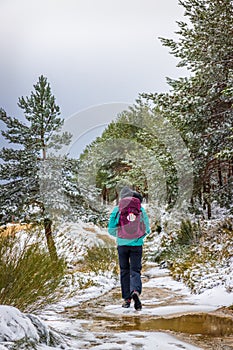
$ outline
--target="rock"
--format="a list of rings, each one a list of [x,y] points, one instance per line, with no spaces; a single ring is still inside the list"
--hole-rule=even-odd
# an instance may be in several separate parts
[[[41,343],[54,347],[58,348],[62,348],[64,344],[64,339],[60,335],[53,331],[38,317],[34,315],[30,314],[25,314],[21,312],[16,308],[12,306],[0,305],[0,350],[4,350],[8,348],[7,343],[11,342],[15,343],[17,342],[26,343],[31,345]]]

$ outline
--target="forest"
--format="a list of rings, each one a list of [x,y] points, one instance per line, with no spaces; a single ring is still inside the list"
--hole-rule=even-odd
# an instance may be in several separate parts
[[[147,258],[169,267],[174,278],[183,280],[194,292],[201,292],[204,288],[223,283],[229,292],[233,291],[232,276],[233,257],[232,252],[233,230],[233,79],[233,0],[183,0],[179,2],[185,9],[185,20],[178,22],[177,40],[160,38],[161,42],[179,61],[178,66],[187,68],[187,76],[176,79],[167,78],[170,92],[162,93],[153,92],[149,93],[140,92],[135,103],[116,117],[96,140],[89,144],[78,159],[59,153],[64,145],[70,145],[72,134],[63,131],[64,121],[48,80],[44,75],[40,75],[29,96],[19,98],[18,105],[24,114],[25,121],[9,116],[6,111],[0,109],[0,121],[4,124],[1,133],[8,144],[0,150],[0,186],[1,256],[7,256],[7,246],[13,248],[14,242],[4,241],[4,233],[9,225],[26,225],[29,230],[38,230],[43,232],[51,261],[46,260],[39,241],[20,257],[25,258],[37,253],[37,269],[44,262],[43,271],[51,269],[46,278],[51,282],[51,275],[56,272],[59,282],[49,284],[53,291],[58,286],[67,266],[57,247],[56,236],[59,225],[74,222],[92,223],[104,230],[107,224],[110,209],[118,203],[120,187],[127,184],[143,195],[143,202],[150,216],[152,235],[148,238],[150,245],[147,250]],[[9,299],[4,289],[9,280],[5,275],[6,265],[11,263],[5,259],[0,271],[2,278],[0,288],[0,303],[7,303]],[[34,305],[37,300],[19,301],[18,306]],[[39,290],[37,294],[48,295],[52,291]],[[208,275],[206,285],[202,277]],[[18,274],[11,278],[16,283]]]

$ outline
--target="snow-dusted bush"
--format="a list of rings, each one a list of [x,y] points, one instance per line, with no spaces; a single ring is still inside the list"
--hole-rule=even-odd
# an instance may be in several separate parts
[[[85,267],[88,271],[92,271],[96,274],[98,274],[102,271],[103,272],[107,271],[111,272],[116,275],[118,274],[118,267],[117,250],[113,247],[98,246],[88,249],[87,253],[85,257]]]
[[[30,229],[19,232],[15,235],[0,235],[0,304],[11,305],[19,308],[23,311],[31,311],[39,308],[52,301],[55,301],[59,294],[58,288],[66,270],[66,267],[63,258],[56,261],[52,261],[43,241],[44,235],[41,238],[36,229],[28,228]]]
[[[47,327],[45,323],[38,317],[34,315],[30,314],[25,314],[21,312],[16,308],[11,306],[0,305],[0,349],[36,349],[38,344],[44,344],[59,349],[64,348],[64,341],[61,336],[56,333]]]
[[[220,223],[206,222],[202,224],[202,235],[199,240],[198,244],[190,246],[188,250],[174,260],[171,269],[172,274],[174,278],[183,280],[195,293],[200,293],[207,289],[220,285],[224,285],[228,292],[233,292],[233,242],[232,238],[233,234],[232,227],[232,219],[227,219]]]
[[[233,293],[233,221],[231,216],[227,218],[219,218],[215,220],[209,220],[196,223],[189,220],[181,221],[179,225],[174,221],[169,225],[170,230],[164,224],[162,232],[158,234],[154,232],[147,238],[145,246],[148,259],[159,263],[163,266],[169,267],[173,278],[177,280],[181,280],[190,287],[194,293],[202,293],[205,289],[209,289],[219,285],[223,285],[228,293]]]

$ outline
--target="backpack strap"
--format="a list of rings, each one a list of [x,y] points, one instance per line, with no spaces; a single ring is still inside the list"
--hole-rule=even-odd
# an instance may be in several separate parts
[[[119,224],[120,213],[119,209],[115,214],[114,219],[117,224]]]

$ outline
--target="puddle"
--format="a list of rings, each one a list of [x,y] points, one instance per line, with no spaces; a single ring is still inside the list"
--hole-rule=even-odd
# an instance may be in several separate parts
[[[121,311],[118,313],[109,312],[108,307],[118,308],[121,297],[120,289],[116,288],[106,294],[95,299],[83,303],[77,307],[67,308],[64,312],[66,318],[73,319],[78,319],[83,329],[89,334],[93,334],[105,343],[105,338],[110,336],[123,334],[138,331],[144,334],[148,334],[156,332],[174,333],[179,337],[184,338],[189,344],[191,340],[203,349],[212,349],[212,342],[218,342],[222,346],[218,349],[233,349],[227,345],[232,344],[233,334],[233,318],[229,316],[224,316],[208,313],[208,310],[200,312],[195,310],[191,313],[185,313],[181,314],[182,310],[180,308],[180,313],[168,316],[160,316],[153,314],[140,313],[132,314],[134,310],[128,314]],[[156,309],[156,307],[165,309],[171,307],[169,310],[176,305],[183,305],[185,297],[178,291],[172,291],[165,288],[148,287],[143,290],[143,296],[147,309]],[[135,343],[133,349],[138,349]],[[119,343],[116,348],[121,349]],[[225,345],[229,347],[221,347]]]
[[[192,314],[190,315],[183,315],[178,317],[166,318],[155,318],[157,319],[135,317],[128,320],[123,319],[120,323],[115,320],[115,324],[112,328],[110,324],[107,329],[113,329],[116,331],[131,331],[135,330],[142,331],[156,331],[161,330],[163,331],[167,330],[181,333],[196,334],[217,337],[233,335],[233,319],[224,317],[219,317],[214,315],[204,314]]]
[[[149,332],[158,331],[170,331],[180,333],[186,333],[192,335],[201,335],[215,337],[221,337],[233,335],[233,319],[231,318],[207,314],[191,314],[165,318],[157,318],[142,316],[144,317],[137,316],[127,317],[116,315],[116,318],[107,317],[97,313],[91,315],[90,314],[84,318],[84,312],[76,318],[83,319],[91,319],[91,330],[96,332],[101,331],[113,331],[117,332],[128,331],[145,331]],[[86,323],[82,326],[85,328],[89,328],[90,324]]]
[[[119,289],[111,292],[106,296],[101,297],[94,301],[89,301],[77,307],[67,308],[65,312],[64,312],[68,318],[74,319],[78,319],[83,322],[83,326],[84,328],[94,332],[104,332],[113,331],[117,332],[134,331],[145,331],[149,332],[158,331],[171,331],[176,333],[180,333],[192,335],[201,335],[209,337],[222,337],[233,336],[233,318],[226,316],[219,316],[215,314],[201,312],[169,316],[165,317],[141,314],[136,315],[110,314],[105,309],[106,305],[114,305],[115,301],[120,299]],[[171,305],[176,297],[170,293],[170,296],[166,294],[167,300],[163,300],[153,306],[164,306]],[[149,289],[146,291],[151,308],[151,302],[154,304],[158,300],[157,295],[157,291],[152,294],[155,299],[149,297],[151,293]]]

